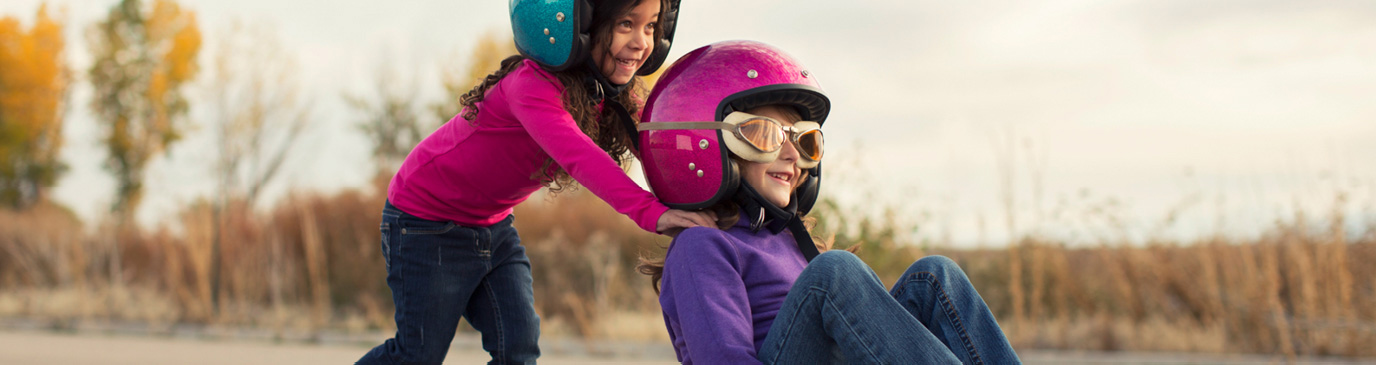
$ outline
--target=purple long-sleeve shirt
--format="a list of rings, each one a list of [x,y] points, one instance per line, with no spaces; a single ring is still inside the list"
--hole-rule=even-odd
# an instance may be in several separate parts
[[[787,230],[774,235],[766,229],[753,234],[744,220],[726,231],[701,227],[689,228],[677,236],[671,244],[667,254],[661,286],[660,302],[668,329],[679,360],[684,364],[759,364],[756,355],[789,291],[807,263],[797,247],[792,235]]]
[[[644,230],[654,232],[659,218],[668,208],[629,178],[623,170],[579,128],[570,114],[564,109],[561,97],[564,87],[557,78],[543,70],[531,60],[526,60],[487,91],[475,124],[457,116],[426,138],[412,150],[390,182],[388,198],[392,204],[407,213],[427,220],[450,221],[469,226],[489,226],[503,219],[520,203],[542,186],[533,176],[550,156],[576,180],[619,212],[630,217]]]

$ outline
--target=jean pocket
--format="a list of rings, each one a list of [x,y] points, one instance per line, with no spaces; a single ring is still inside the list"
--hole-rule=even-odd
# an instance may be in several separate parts
[[[380,234],[381,248],[385,267],[390,268],[391,255],[390,234],[391,228],[388,222],[381,223],[379,228]]]

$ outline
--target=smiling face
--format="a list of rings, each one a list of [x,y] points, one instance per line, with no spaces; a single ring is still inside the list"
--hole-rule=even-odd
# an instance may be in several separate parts
[[[778,207],[788,207],[794,189],[802,179],[802,170],[795,165],[800,156],[792,143],[783,143],[777,159],[770,163],[745,162],[741,164],[743,180],[760,193],[764,199]],[[772,118],[778,121],[786,127],[791,126],[800,119],[799,115],[792,110],[777,106],[764,106],[748,110],[747,113]]]
[[[614,84],[625,84],[629,82],[643,63],[648,59],[652,52],[661,5],[659,0],[642,0],[639,4],[634,6],[630,12],[612,21],[609,44],[597,41],[592,51],[592,57],[604,75]]]

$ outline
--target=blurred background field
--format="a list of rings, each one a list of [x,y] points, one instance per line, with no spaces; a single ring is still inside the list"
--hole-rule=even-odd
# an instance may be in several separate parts
[[[862,245],[861,255],[889,284],[915,258],[936,253],[954,258],[968,273],[1018,348],[1108,351],[1152,351],[1372,357],[1376,334],[1376,271],[1376,238],[1370,233],[1352,238],[1342,233],[1343,217],[1315,218],[1303,224],[1272,226],[1260,239],[1243,241],[1220,236],[1193,242],[1145,242],[1107,241],[1079,248],[1030,236],[1006,248],[958,249],[903,240],[913,227],[880,216],[848,221],[833,204],[817,212],[825,234],[834,234],[837,246]],[[376,217],[381,198],[375,194],[351,191],[329,196],[295,196],[265,215],[226,214],[233,228],[224,230],[218,296],[214,283],[208,206],[191,207],[182,217],[187,234],[177,236],[166,231],[127,231],[108,238],[71,233],[80,223],[59,208],[46,205],[21,214],[6,212],[0,261],[0,316],[37,319],[56,329],[74,329],[86,322],[138,322],[170,330],[177,324],[266,329],[280,338],[310,339],[313,332],[367,334],[392,330],[391,307],[377,246]],[[667,240],[646,234],[590,194],[578,192],[545,201],[537,197],[514,213],[534,265],[537,304],[547,335],[595,340],[668,342],[648,279],[633,270],[638,254]],[[112,245],[122,251],[120,278],[111,279]]]
[[[860,4],[843,9],[762,2],[750,6],[790,19],[844,22],[848,29],[821,35],[722,15],[709,23],[706,10],[687,8],[673,57],[709,41],[746,37],[778,44],[816,67],[837,106],[828,130],[829,155],[816,232],[841,247],[861,246],[860,255],[888,283],[921,255],[951,256],[965,269],[1018,350],[1256,354],[1294,359],[1315,356],[1376,359],[1376,171],[1371,170],[1374,109],[1364,101],[1376,88],[1376,7],[1352,3],[1221,3],[1206,7],[1184,2],[1027,5],[996,4],[1001,11],[906,0]],[[380,341],[392,332],[392,306],[379,249],[378,224],[389,174],[419,139],[458,112],[454,100],[512,50],[499,3],[470,5],[417,1],[382,8],[351,3],[335,5],[340,21],[295,7],[248,1],[238,10],[220,1],[78,1],[50,3],[27,0],[0,4],[0,325],[67,332],[130,327],[151,335],[203,332],[315,343]],[[554,196],[540,192],[516,209],[516,223],[533,263],[537,306],[546,338],[587,345],[669,341],[649,279],[633,270],[639,255],[661,255],[669,239],[645,233],[591,194],[577,189]],[[840,52],[814,45],[814,37],[862,40],[907,24],[905,19],[857,17],[889,6],[920,13],[923,34],[903,37],[908,44],[847,43]],[[398,26],[429,11],[472,21],[456,31]],[[895,58],[919,67],[895,69],[873,57],[837,57],[832,54],[878,54],[896,49]],[[364,41],[323,37],[331,29],[371,29]],[[1131,26],[1101,24],[1104,16]],[[349,18],[372,10],[377,18]]]

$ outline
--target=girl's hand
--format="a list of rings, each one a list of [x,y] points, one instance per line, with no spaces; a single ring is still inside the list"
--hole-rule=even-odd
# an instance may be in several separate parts
[[[693,212],[675,209],[670,209],[660,216],[657,222],[656,231],[663,232],[678,231],[684,228],[701,226],[706,227],[716,227],[716,217],[714,213],[702,211],[693,211]]]

